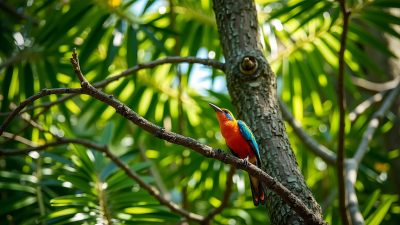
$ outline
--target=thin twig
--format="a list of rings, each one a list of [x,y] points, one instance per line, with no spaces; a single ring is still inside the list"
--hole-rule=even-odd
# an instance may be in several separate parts
[[[350,223],[349,217],[347,209],[347,198],[345,186],[345,173],[344,162],[346,157],[345,146],[345,129],[346,125],[345,121],[346,101],[345,97],[344,80],[344,75],[345,61],[344,56],[346,48],[347,37],[350,13],[346,8],[346,0],[338,0],[339,2],[343,18],[343,26],[340,43],[339,58],[338,85],[338,93],[339,115],[339,132],[338,139],[337,162],[337,171],[339,190],[339,205],[342,223],[344,225],[349,225]]]
[[[33,147],[36,146],[33,142],[23,137],[16,134],[11,133],[7,132],[3,132],[1,136],[2,137],[4,137],[10,140],[14,140],[26,145]]]
[[[392,89],[396,87],[400,81],[400,77],[397,77],[390,81],[389,81],[382,83],[378,83],[369,81],[365,79],[353,76],[350,77],[350,78],[355,85],[367,90],[372,91],[381,92],[386,91]]]
[[[359,206],[358,201],[355,189],[355,185],[357,178],[358,166],[355,160],[353,159],[347,159],[345,162],[346,175],[345,184],[346,191],[348,196],[349,196],[348,203],[348,209],[352,223],[352,225],[363,225],[365,224],[364,219],[359,209],[358,204]]]
[[[101,88],[109,84],[110,83],[119,79],[135,73],[140,70],[144,69],[153,68],[159,65],[170,63],[185,63],[196,64],[194,63],[210,66],[220,70],[223,71],[225,70],[225,64],[211,59],[207,59],[192,57],[169,56],[163,59],[161,59],[153,61],[147,63],[139,64],[122,72],[121,73],[104,80],[96,83],[92,86],[98,87],[96,88]]]
[[[380,92],[378,93],[377,93],[365,100],[357,106],[354,110],[349,113],[349,118],[351,122],[354,122],[357,118],[358,116],[362,114],[371,106],[375,103],[382,101],[384,94],[384,92]]]
[[[283,118],[286,120],[293,129],[295,133],[308,148],[316,155],[320,157],[326,162],[332,165],[336,164],[336,160],[337,156],[334,152],[323,145],[318,143],[317,141],[307,134],[301,126],[299,122],[295,119],[288,109],[286,105],[280,100],[279,99],[279,103]]]
[[[226,185],[224,194],[221,205],[210,212],[204,219],[201,224],[208,225],[213,218],[218,214],[222,212],[227,206],[229,202],[229,198],[232,192],[233,180],[233,175],[235,174],[236,170],[236,168],[235,167],[231,167],[228,173],[226,180]]]

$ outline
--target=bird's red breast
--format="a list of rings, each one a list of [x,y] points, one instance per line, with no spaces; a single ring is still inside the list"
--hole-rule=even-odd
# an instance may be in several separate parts
[[[249,143],[242,135],[236,120],[232,121],[228,120],[227,121],[223,121],[220,125],[221,132],[225,140],[227,145],[238,157],[243,159],[244,158],[249,157],[249,161],[251,162],[256,160],[256,158],[253,152]]]

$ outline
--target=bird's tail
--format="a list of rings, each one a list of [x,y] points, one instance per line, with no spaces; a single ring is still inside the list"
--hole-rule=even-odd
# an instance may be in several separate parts
[[[263,205],[265,205],[266,197],[262,183],[258,178],[254,177],[249,175],[253,201],[254,205],[257,206],[260,204]]]

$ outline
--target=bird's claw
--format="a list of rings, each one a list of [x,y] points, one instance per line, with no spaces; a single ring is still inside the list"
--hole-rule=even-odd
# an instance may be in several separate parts
[[[243,159],[242,158],[243,164],[246,168],[249,164],[248,157],[247,157]]]

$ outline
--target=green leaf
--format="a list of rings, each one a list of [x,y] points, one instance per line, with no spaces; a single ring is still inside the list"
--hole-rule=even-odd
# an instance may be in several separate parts
[[[108,122],[104,128],[101,136],[99,144],[108,145],[111,143],[112,138],[114,131],[114,123],[110,122]]]
[[[330,2],[324,2],[324,5],[318,9],[316,10],[312,13],[308,15],[303,19],[300,19],[300,24],[292,31],[293,33],[300,29],[301,28],[310,21],[314,19],[316,19],[320,16],[324,14],[322,13],[329,11],[331,8],[332,10],[332,3]]]
[[[27,98],[33,95],[34,93],[34,80],[32,68],[30,63],[26,63],[24,67],[24,72],[22,76],[23,76],[24,84],[25,98]]]
[[[33,194],[36,193],[36,189],[32,187],[26,185],[15,183],[8,183],[0,182],[0,189],[4,189],[8,190],[19,191],[31,193]]]
[[[395,57],[394,53],[390,50],[386,44],[372,35],[371,34],[370,32],[366,31],[356,23],[352,23],[349,25],[350,31],[352,35],[349,34],[349,38],[351,38],[351,36],[354,36],[355,41],[358,41],[362,43],[366,46],[371,46],[375,48],[376,50],[380,51],[388,56]]]
[[[9,67],[8,67],[5,73],[4,79],[2,82],[2,91],[3,99],[1,102],[1,112],[8,112],[9,110],[9,92],[11,84],[13,73],[13,69],[15,69],[11,66]],[[2,117],[1,119],[3,119]]]
[[[138,64],[138,47],[137,33],[137,29],[132,26],[130,26],[128,27],[127,36],[127,56],[126,58],[128,67],[130,67],[130,68]]]
[[[395,24],[399,25],[400,23],[400,17],[395,16],[390,14],[391,13],[386,13],[380,9],[365,9],[361,15],[364,19],[377,22],[389,24]]]
[[[369,225],[378,225],[382,222],[390,208],[393,202],[397,201],[395,196],[386,196],[386,198],[382,199],[382,200],[381,204],[377,207],[377,209],[371,216],[366,219],[366,224]]]
[[[83,191],[86,193],[93,193],[93,188],[87,180],[83,179],[73,175],[61,175],[59,178],[59,180],[63,181],[70,182],[73,186],[74,187]]]
[[[109,16],[110,15],[105,15],[100,19],[91,31],[84,43],[79,55],[80,64],[85,65],[87,61],[88,62],[89,57],[94,54],[94,50],[98,47],[107,30],[103,26],[104,22],[106,21]]]
[[[380,195],[381,191],[382,190],[378,189],[376,190],[375,190],[369,199],[363,211],[362,215],[365,217],[366,217],[373,207],[375,203],[378,199]]]
[[[0,215],[1,215],[14,211],[18,210],[25,207],[29,206],[33,204],[37,201],[36,198],[37,197],[21,197],[23,198],[14,199],[11,201],[3,202],[2,207],[0,207]]]

